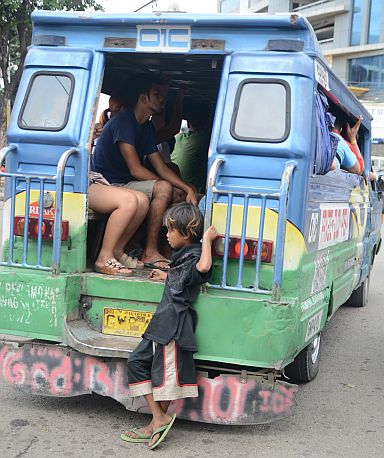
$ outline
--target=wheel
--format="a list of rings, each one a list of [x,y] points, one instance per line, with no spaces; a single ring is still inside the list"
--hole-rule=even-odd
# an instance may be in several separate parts
[[[370,279],[369,274],[366,279],[363,282],[357,289],[353,291],[350,297],[345,304],[346,305],[352,307],[362,307],[366,306],[368,302],[369,284]]]
[[[313,380],[317,376],[319,369],[320,354],[321,336],[320,332],[313,341],[298,354],[292,363],[285,368],[285,375],[292,381],[300,383],[305,383]]]

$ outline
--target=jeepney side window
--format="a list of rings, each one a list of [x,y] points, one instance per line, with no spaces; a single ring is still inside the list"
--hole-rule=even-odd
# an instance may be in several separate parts
[[[243,141],[253,141],[270,142],[275,143],[284,141],[288,137],[290,130],[290,87],[286,81],[274,79],[250,79],[244,81],[240,86],[237,92],[234,110],[231,123],[231,134],[235,139]],[[257,118],[253,115],[257,113]]]
[[[18,120],[18,124],[20,128],[30,130],[61,131],[66,125],[68,120],[70,107],[74,85],[74,79],[72,75],[68,73],[58,72],[37,72],[31,79],[23,103]]]

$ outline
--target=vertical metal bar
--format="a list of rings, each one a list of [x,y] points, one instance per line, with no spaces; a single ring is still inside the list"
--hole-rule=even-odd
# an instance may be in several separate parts
[[[212,220],[213,204],[215,189],[217,174],[220,165],[225,161],[221,158],[217,158],[213,163],[210,168],[208,175],[207,183],[206,204],[206,210],[204,220],[204,226],[206,230],[211,224]]]
[[[242,279],[244,264],[244,248],[246,236],[246,230],[248,213],[249,199],[249,194],[245,194],[244,197],[243,213],[242,224],[240,247],[239,263],[238,274],[237,287],[241,288],[242,286]]]
[[[16,177],[12,176],[11,179],[11,195],[10,199],[11,201],[10,218],[9,245],[8,262],[13,262],[14,240],[14,223],[15,211],[16,189]]]
[[[41,266],[42,243],[42,224],[43,220],[44,204],[44,179],[40,179],[40,186],[39,205],[38,226],[37,252],[37,266]]]
[[[28,235],[29,225],[29,215],[30,199],[30,195],[31,179],[27,177],[26,178],[25,182],[26,184],[25,195],[24,224],[24,229],[23,252],[23,264],[27,264],[28,245],[29,239]]]
[[[228,262],[229,243],[232,208],[233,195],[230,192],[228,195],[228,200],[227,213],[226,224],[224,243],[223,266],[221,286],[224,287],[226,286],[226,282]]]
[[[291,176],[296,164],[295,162],[291,161],[286,163],[281,182],[280,191],[280,199],[278,221],[276,239],[275,262],[273,284],[272,299],[276,301],[280,300],[281,287],[283,270],[284,251],[287,214],[287,208],[288,194]]]
[[[62,199],[63,183],[64,177],[63,175],[59,175],[56,180],[56,206],[54,222],[53,246],[52,261],[52,267],[54,275],[60,272],[61,239],[62,231],[61,221],[62,215]]]
[[[262,243],[263,237],[265,220],[266,204],[266,197],[264,194],[261,198],[261,210],[259,222],[259,227],[257,247],[256,264],[255,269],[255,273],[254,288],[259,290],[259,283],[261,264]]]

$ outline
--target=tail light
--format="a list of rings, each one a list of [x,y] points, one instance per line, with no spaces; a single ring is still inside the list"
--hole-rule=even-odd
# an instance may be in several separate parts
[[[244,244],[244,248],[243,252],[245,261],[246,260],[252,261],[256,260],[257,253],[259,244],[257,239],[245,239]],[[230,236],[229,241],[228,257],[232,259],[239,259],[241,251],[241,238],[231,237]],[[263,262],[270,263],[272,258],[273,246],[273,242],[269,241],[263,240],[261,246],[261,261]],[[223,256],[224,254],[225,236],[218,236],[214,241],[212,245],[212,251],[214,256]]]
[[[42,239],[49,240],[53,240],[54,226],[54,221],[49,219],[43,219],[42,222],[41,235],[42,233]],[[30,217],[28,220],[28,236],[37,240],[38,236],[39,222],[37,218]],[[24,236],[25,218],[17,215],[14,219],[14,234],[17,236]],[[62,229],[61,240],[63,241],[67,240],[68,236],[69,222],[67,221],[62,221]]]

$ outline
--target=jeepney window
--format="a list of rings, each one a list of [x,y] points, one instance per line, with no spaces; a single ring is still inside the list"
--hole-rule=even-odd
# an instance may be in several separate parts
[[[247,141],[280,142],[287,138],[290,128],[290,89],[288,84],[282,80],[275,80],[257,79],[257,80],[245,80],[238,89],[231,126],[231,135],[238,140]]]
[[[39,72],[33,76],[30,82],[19,117],[18,122],[19,127],[23,129],[34,130],[41,130],[58,131],[63,129],[67,123],[74,84],[73,76],[67,73]]]

